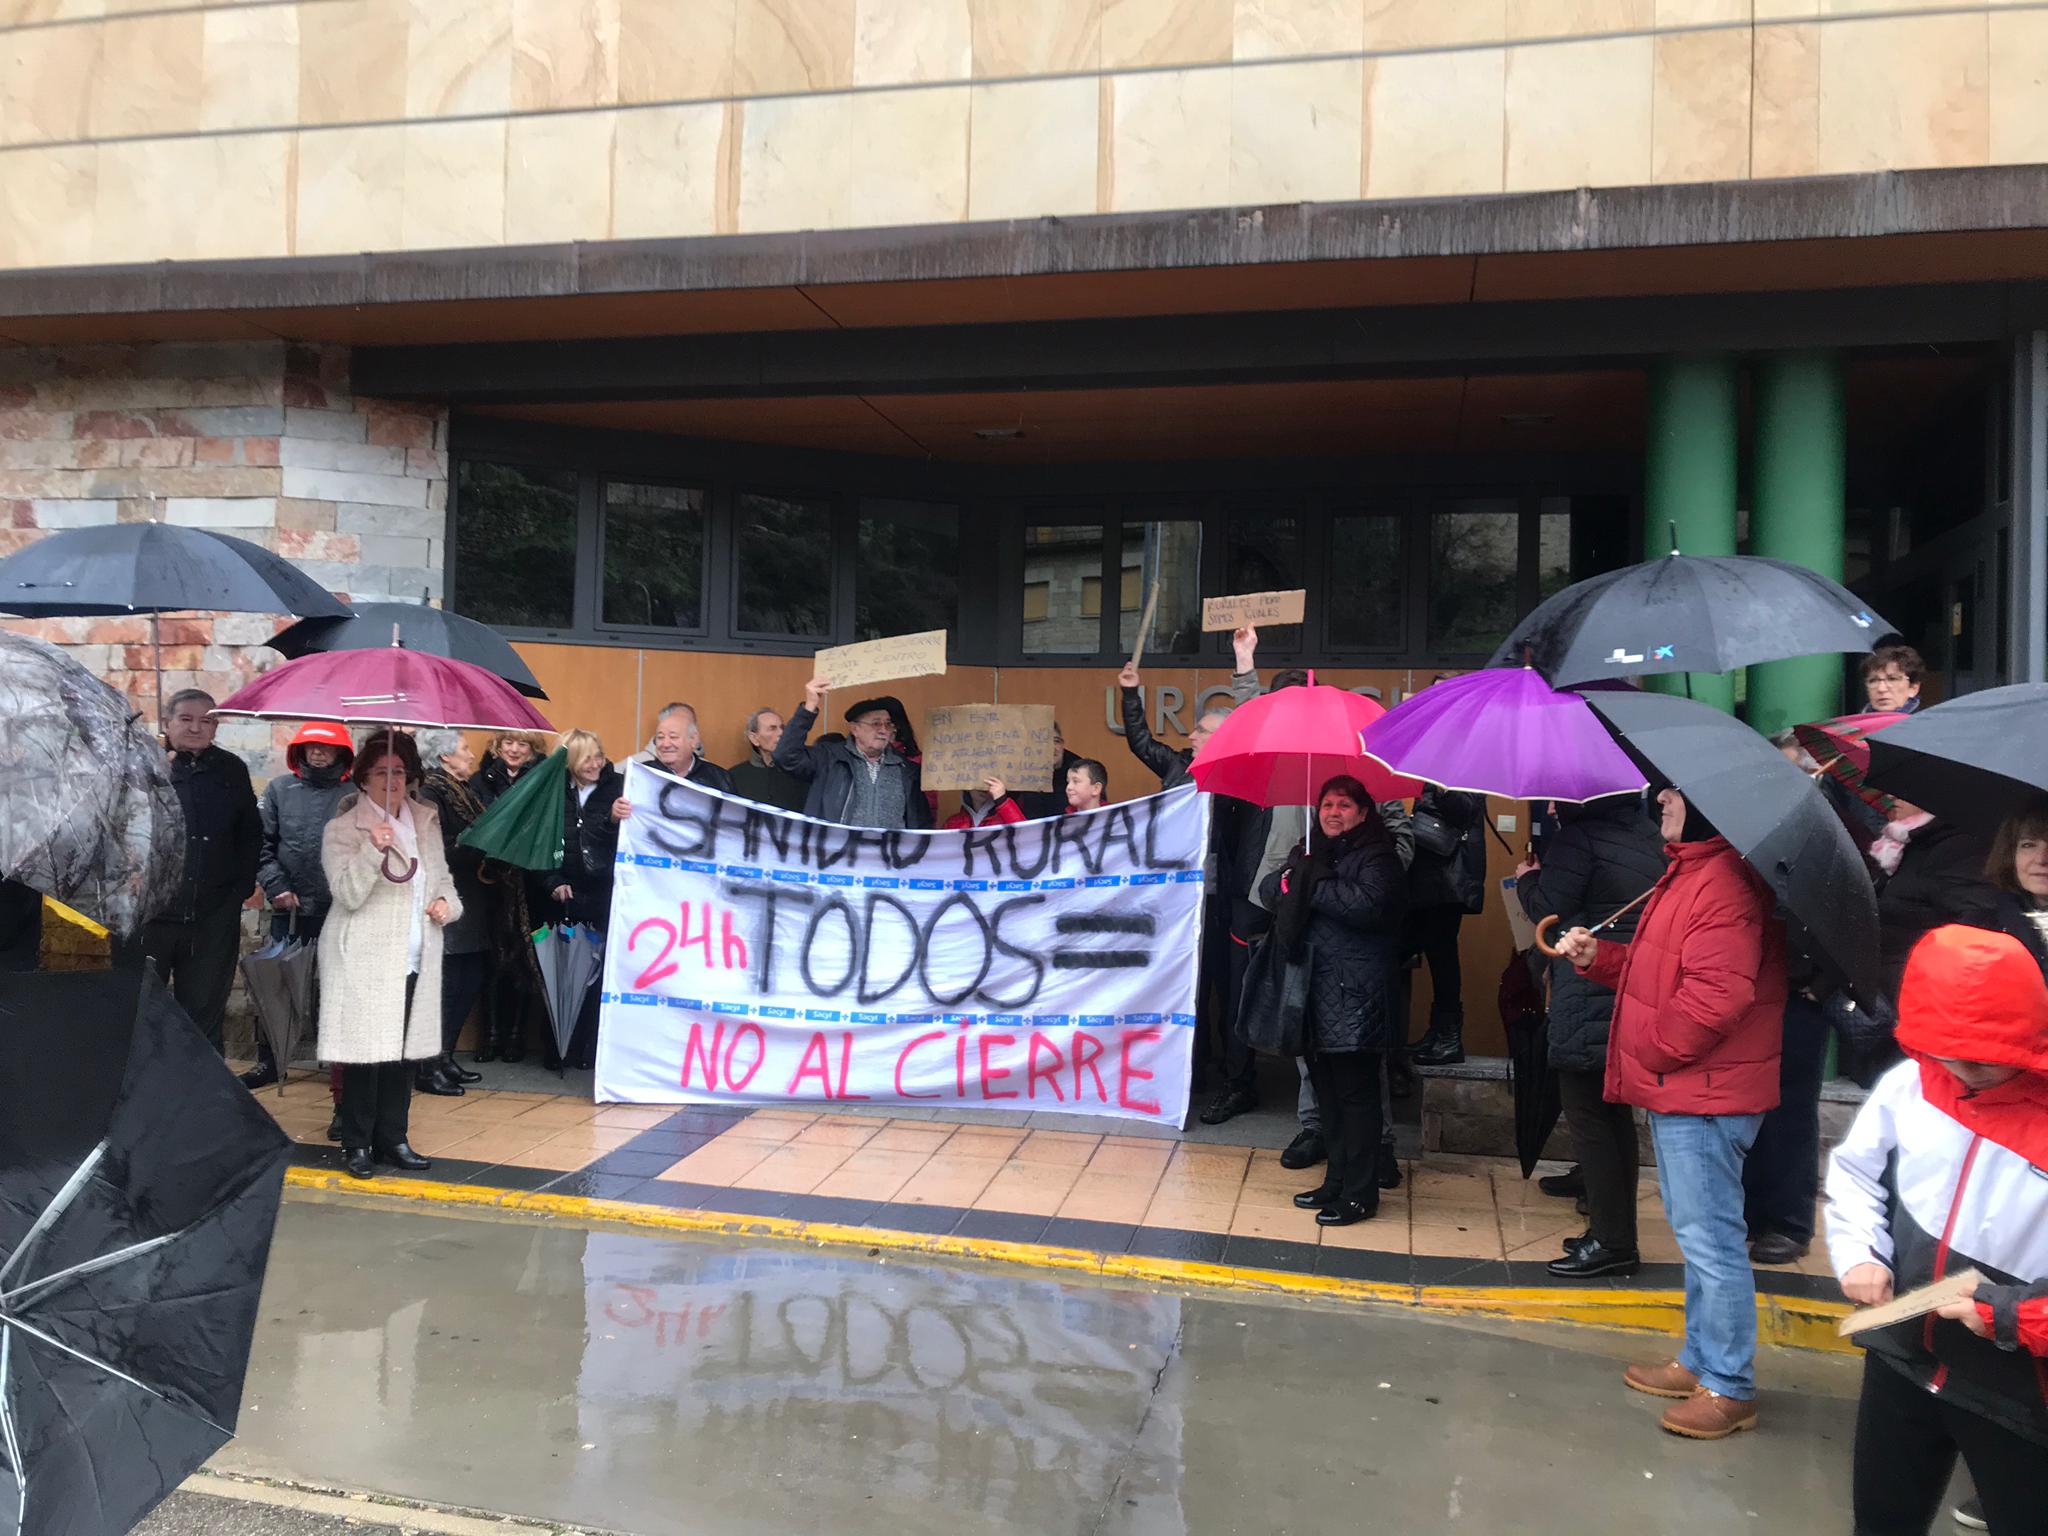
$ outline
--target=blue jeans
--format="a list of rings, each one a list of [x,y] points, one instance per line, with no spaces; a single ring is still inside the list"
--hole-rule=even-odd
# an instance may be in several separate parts
[[[1685,1262],[1686,1335],[1679,1361],[1716,1394],[1746,1402],[1755,1396],[1754,1369],[1757,1330],[1755,1281],[1747,1249],[1743,1179],[1743,1163],[1759,1132],[1763,1115],[1699,1116],[1651,1112],[1649,1116],[1663,1203]]]

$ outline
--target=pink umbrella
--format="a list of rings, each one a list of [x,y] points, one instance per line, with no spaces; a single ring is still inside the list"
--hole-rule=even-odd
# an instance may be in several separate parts
[[[1397,774],[1361,750],[1360,733],[1387,712],[1380,703],[1342,688],[1313,684],[1264,694],[1236,708],[1204,745],[1191,770],[1199,788],[1264,806],[1311,805],[1321,785],[1332,776],[1347,774],[1360,779],[1375,802],[1413,797],[1423,792],[1420,782]]]
[[[354,724],[553,732],[550,722],[507,682],[477,665],[397,646],[309,654],[287,662],[240,689],[216,708],[215,713],[269,719],[322,719]]]

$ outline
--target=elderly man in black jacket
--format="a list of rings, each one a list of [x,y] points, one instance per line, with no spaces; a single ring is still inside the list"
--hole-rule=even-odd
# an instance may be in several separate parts
[[[1241,959],[1233,966],[1230,951],[1246,946],[1263,928],[1263,914],[1249,900],[1253,868],[1237,854],[1244,845],[1260,843],[1262,835],[1239,813],[1258,814],[1243,802],[1219,798],[1214,804],[1204,882],[1206,906],[1197,994],[1203,1019],[1203,1038],[1214,1039],[1223,1067],[1223,1087],[1199,1117],[1206,1124],[1220,1124],[1257,1106],[1256,1059],[1232,1028],[1244,969]],[[1127,664],[1119,674],[1125,738],[1132,755],[1159,777],[1162,791],[1191,782],[1191,766],[1199,750],[1229,713],[1228,708],[1203,711],[1189,733],[1190,747],[1178,750],[1156,740],[1147,724],[1139,670]],[[1259,695],[1260,688],[1255,661],[1257,630],[1247,625],[1232,636],[1236,668],[1229,685],[1233,707]],[[1256,918],[1256,929],[1244,924]]]
[[[805,703],[791,715],[775,751],[774,765],[810,785],[803,810],[814,818],[849,826],[891,830],[926,828],[931,820],[917,765],[898,753],[891,742],[896,723],[882,700],[857,701],[847,712],[848,740],[809,745],[808,734],[824,708],[828,682],[815,677],[805,687]]]
[[[239,953],[241,907],[254,894],[263,832],[248,768],[239,757],[215,745],[214,699],[197,689],[178,692],[168,702],[164,727],[173,784],[185,821],[185,870],[175,901],[144,928],[143,949],[169,985],[176,1000],[217,1050],[223,1048],[224,1015]]]

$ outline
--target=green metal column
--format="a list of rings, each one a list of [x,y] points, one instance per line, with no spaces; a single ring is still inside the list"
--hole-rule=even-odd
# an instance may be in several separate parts
[[[1799,563],[1839,582],[1843,576],[1846,450],[1842,376],[1833,354],[1803,353],[1772,356],[1755,368],[1755,457],[1750,552]],[[1776,662],[1749,668],[1747,718],[1757,730],[1770,733],[1801,722],[1828,718],[1840,712],[1843,668],[1840,656],[1824,655]]]
[[[1644,559],[1656,559],[1672,552],[1674,532],[1678,551],[1693,555],[1730,555],[1736,553],[1737,511],[1738,376],[1736,360],[1728,356],[1665,358],[1652,365],[1648,380]],[[1734,708],[1734,683],[1729,674],[1690,674],[1690,696],[1727,711]],[[1686,675],[1647,678],[1646,683],[1669,692],[1687,692]]]

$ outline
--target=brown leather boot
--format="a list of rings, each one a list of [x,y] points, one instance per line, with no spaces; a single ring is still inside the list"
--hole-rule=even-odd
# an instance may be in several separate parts
[[[1728,1398],[1701,1386],[1689,1398],[1666,1411],[1660,1422],[1663,1429],[1676,1435],[1699,1440],[1718,1440],[1757,1426],[1758,1410],[1755,1402]]]
[[[1654,1396],[1677,1399],[1689,1399],[1700,1386],[1698,1377],[1675,1360],[1666,1363],[1630,1365],[1625,1372],[1625,1384],[1633,1389]]]

